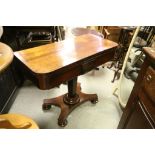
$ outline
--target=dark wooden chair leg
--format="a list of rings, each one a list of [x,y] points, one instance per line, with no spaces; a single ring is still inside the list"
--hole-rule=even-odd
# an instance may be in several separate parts
[[[120,69],[119,68],[115,71],[113,79],[111,82],[113,83],[114,82],[117,75]]]

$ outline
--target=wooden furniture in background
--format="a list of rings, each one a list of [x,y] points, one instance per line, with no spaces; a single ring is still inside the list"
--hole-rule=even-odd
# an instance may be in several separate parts
[[[146,56],[146,57],[143,64],[141,68],[141,70],[136,81],[133,89],[130,96],[125,109],[124,110],[123,114],[119,123],[118,128],[122,129],[150,129],[155,128],[155,49],[148,47],[144,47],[143,49]]]
[[[2,38],[1,37],[2,41],[8,45],[15,51],[32,47],[42,45],[47,43],[52,42],[58,41],[60,33],[63,32],[60,29],[58,34],[58,27],[56,26],[5,26],[3,27],[4,31]],[[47,34],[51,35],[48,38]],[[65,37],[63,35],[63,33],[61,37]]]
[[[61,126],[65,126],[67,123],[67,117],[72,110],[78,106],[86,101],[90,101],[94,103],[98,102],[98,98],[96,94],[86,94],[81,92],[80,84],[77,88],[77,77],[108,61],[110,61],[113,57],[115,48],[117,47],[117,43],[111,41],[106,39],[102,39],[102,38],[92,34],[83,35],[62,41],[49,44],[16,52],[14,53],[21,68],[21,71],[41,89],[43,90],[52,88],[62,83],[67,81],[68,85],[68,93],[58,97],[50,99],[44,99],[43,109],[46,110],[50,109],[52,104],[61,108],[61,112],[57,123]]]
[[[13,52],[11,48],[5,44],[0,42],[0,113],[1,113],[5,111],[9,101],[12,96],[13,96],[16,89],[16,86],[14,77],[12,71],[9,67],[13,60]],[[34,121],[29,118],[22,115],[16,114],[1,114],[0,117],[0,128],[15,129],[19,129],[34,128],[38,128],[38,127]]]
[[[73,28],[71,31],[74,36],[78,36],[86,34],[93,34],[98,36],[102,38],[104,38],[104,35],[101,33],[97,31],[92,29],[84,28],[76,27],[78,28]]]
[[[127,51],[132,38],[131,32],[132,33],[135,29],[135,27],[131,26],[121,26],[120,28],[121,30],[119,36],[118,42],[118,46],[115,52],[114,58],[112,63],[111,64],[108,68],[112,68],[114,65],[115,71],[114,76],[112,82],[114,82],[117,76],[117,80],[119,78],[118,74],[119,72],[122,68],[125,56]]]
[[[98,31],[104,35],[104,38],[108,39],[108,38],[110,34],[108,30],[108,26],[98,26]]]
[[[14,68],[12,64],[13,58],[13,52],[11,48],[5,44],[0,42],[0,113],[4,113],[8,111],[12,104],[14,100],[17,93],[17,91],[16,91],[18,86],[17,86],[18,81],[15,75],[15,73]]]
[[[4,114],[0,115],[0,129],[39,129],[38,125],[30,118],[24,115],[20,114]]]
[[[98,26],[98,31],[104,35],[104,39],[105,38],[118,43],[119,39],[119,37],[121,29],[119,26]]]
[[[3,43],[0,42],[0,72],[1,72],[7,68],[11,63],[13,59],[13,52],[11,48]]]

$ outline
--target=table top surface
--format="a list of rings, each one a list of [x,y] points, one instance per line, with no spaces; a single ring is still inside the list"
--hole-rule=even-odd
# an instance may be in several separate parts
[[[5,44],[0,42],[0,72],[1,72],[9,66],[13,59],[13,52],[11,48]]]
[[[83,35],[76,37],[71,38],[63,41],[52,43],[28,49],[15,52],[14,51],[15,56],[33,72],[39,74],[41,74],[50,73],[63,67],[71,64],[98,53],[115,47],[118,45],[114,42],[106,39],[102,39],[102,38],[92,34],[85,34],[87,35]]]

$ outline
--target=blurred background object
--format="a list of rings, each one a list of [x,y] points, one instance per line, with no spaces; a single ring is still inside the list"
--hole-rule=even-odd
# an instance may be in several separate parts
[[[3,33],[3,28],[4,27],[0,26],[0,39]]]

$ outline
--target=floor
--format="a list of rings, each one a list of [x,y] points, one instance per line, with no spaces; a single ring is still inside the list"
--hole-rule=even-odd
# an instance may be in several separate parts
[[[99,101],[95,106],[91,102],[87,102],[80,106],[75,109],[68,117],[68,125],[64,128],[67,129],[113,129],[117,128],[119,121],[121,117],[122,113],[117,97],[112,94],[117,83],[117,81],[111,83],[112,77],[113,79],[114,72],[106,67],[104,69],[100,66],[99,70],[91,71],[88,73],[79,77],[78,81],[81,83],[82,91],[86,93],[97,93]],[[57,121],[60,111],[59,107],[53,107],[48,111],[43,111],[42,108],[43,99],[48,98],[55,97],[67,92],[67,85],[62,84],[59,88],[54,88],[50,90],[40,90],[29,81],[25,81],[24,85],[20,88],[19,93],[14,103],[9,112],[10,113],[21,113],[26,115],[30,117],[35,120],[41,129],[56,129],[63,128],[57,125]],[[125,82],[124,89],[130,83]],[[128,98],[129,94],[124,94],[123,96],[128,96],[124,98]]]

